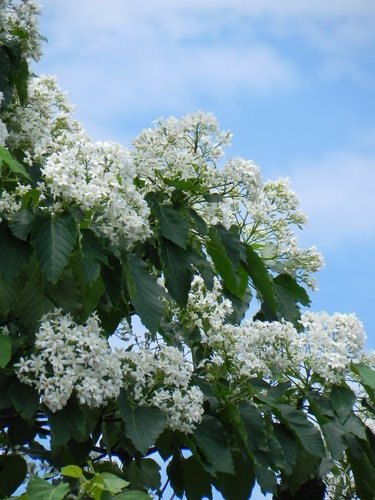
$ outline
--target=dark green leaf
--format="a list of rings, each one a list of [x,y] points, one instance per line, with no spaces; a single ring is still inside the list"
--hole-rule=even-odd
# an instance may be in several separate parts
[[[348,441],[349,447],[348,452],[348,456],[353,473],[358,497],[365,500],[372,500],[375,489],[375,468],[368,455],[368,443],[365,441],[361,441],[353,436]]]
[[[28,282],[22,291],[17,305],[19,318],[22,323],[32,331],[37,327],[38,323],[43,315],[52,310],[56,306],[45,296],[44,287],[44,278],[37,274],[32,280]]]
[[[238,237],[221,225],[211,226],[209,230],[209,235],[210,239],[207,243],[207,252],[211,257],[219,274],[223,279],[226,288],[232,293],[242,298],[243,291],[241,287],[241,279],[239,272],[242,248]]]
[[[22,383],[15,379],[11,385],[10,392],[12,401],[15,409],[26,419],[31,419],[39,407],[39,396],[37,390],[33,387]]]
[[[147,494],[141,491],[126,491],[115,496],[116,500],[152,500],[150,496]]]
[[[268,451],[267,435],[267,431],[264,419],[261,413],[255,406],[248,402],[244,403],[241,403],[238,408],[246,429],[249,450],[253,452],[257,449],[264,451]]]
[[[171,241],[181,248],[186,249],[188,234],[188,227],[189,225],[187,217],[177,210],[171,205],[167,205],[155,204],[155,212],[159,222],[161,235],[165,238]]]
[[[356,400],[356,396],[353,392],[349,387],[339,386],[334,386],[331,391],[330,396],[330,401],[332,405],[342,424],[344,424],[349,417],[352,413],[354,404]]]
[[[251,493],[255,483],[255,479],[254,475],[253,466],[251,462],[234,453],[233,458],[235,472],[234,474],[218,473],[216,478],[213,478],[214,485],[222,494],[226,500],[247,500],[251,497]]]
[[[255,476],[258,483],[263,494],[270,493],[274,493],[276,489],[277,483],[276,476],[274,472],[268,468],[263,466],[257,465],[255,467]]]
[[[140,451],[144,455],[155,442],[158,437],[164,429],[166,425],[166,417],[161,411],[155,408],[139,406],[135,408],[130,407],[128,403],[125,391],[121,391],[118,401],[118,405],[121,417],[125,425],[125,434],[132,442],[138,451]]]
[[[66,444],[71,438],[78,438],[78,440],[83,440],[85,429],[85,420],[83,412],[75,402],[71,399],[63,409],[54,413],[47,411],[46,412],[51,431],[51,441],[52,447],[55,447]]]
[[[10,281],[17,276],[25,265],[31,253],[31,247],[26,243],[13,236],[4,222],[0,223],[0,224],[0,239],[1,243],[0,248],[0,273],[6,281]]]
[[[136,254],[128,254],[124,268],[127,286],[132,303],[143,324],[149,329],[151,333],[156,333],[160,324],[163,312],[163,304],[160,297],[165,293],[157,283],[156,280],[150,273],[145,263]]]
[[[273,427],[274,433],[276,437],[282,448],[285,462],[285,474],[287,475],[291,474],[294,467],[296,463],[297,457],[297,446],[295,438],[292,432],[283,424],[274,424]]]
[[[161,238],[160,251],[160,255],[166,280],[166,286],[170,294],[180,306],[186,306],[192,278],[192,270],[188,253],[167,239]]]
[[[325,457],[325,452],[324,445],[319,431],[313,423],[309,421],[304,413],[288,405],[278,405],[277,409],[280,413],[280,417],[287,427],[299,438],[302,445],[305,449],[308,452],[312,455],[319,457]]]
[[[203,196],[204,200],[208,202],[209,203],[219,203],[223,201],[223,196],[218,193],[209,193],[211,194],[206,194]]]
[[[183,463],[183,459],[182,455],[178,449],[176,449],[173,455],[173,457],[170,461],[166,469],[168,477],[170,484],[173,489],[175,495],[182,499],[184,491]]]
[[[35,249],[43,272],[49,281],[55,285],[63,270],[67,264],[71,253],[75,244],[77,236],[77,228],[76,221],[73,215],[69,213],[63,213],[52,217],[43,223],[38,227],[34,228],[32,235],[32,242]]]
[[[202,422],[198,425],[194,431],[194,437],[197,445],[203,454],[204,459],[203,464],[207,471],[215,475],[219,472],[224,472],[234,474],[233,462],[229,446],[227,442],[224,429],[221,423],[216,418],[209,416],[204,416]]]
[[[20,455],[12,454],[5,457],[0,455],[0,498],[9,497],[13,494],[22,483],[26,477],[27,471],[27,467],[26,462]]]
[[[253,248],[249,245],[245,245],[246,255],[246,269],[251,279],[253,284],[264,300],[275,314],[277,310],[277,304],[274,293],[274,287],[273,282],[262,260]]]
[[[28,235],[31,231],[32,226],[34,218],[34,215],[32,211],[28,209],[24,209],[12,215],[12,219],[10,223],[9,222],[9,227],[14,236],[21,240],[26,241]]]
[[[9,167],[10,171],[23,177],[31,181],[31,179],[29,175],[24,166],[17,161],[13,159],[10,153],[5,147],[1,146],[0,147],[0,160],[4,163]]]
[[[69,491],[69,485],[65,483],[61,483],[56,486],[54,486],[41,478],[36,476],[32,476],[29,481],[27,489],[27,494],[29,499],[36,500],[62,500]]]
[[[78,317],[81,311],[83,299],[79,285],[75,279],[71,270],[68,266],[63,271],[58,282],[54,285],[48,282],[46,284],[45,291],[47,296],[55,303],[57,307],[62,308],[65,312],[69,312]]]
[[[12,346],[10,339],[7,335],[0,334],[0,368],[4,368],[7,365],[11,358]]]
[[[293,495],[299,488],[299,487],[308,481],[315,476],[316,476],[321,462],[320,458],[309,453],[298,443],[297,452],[297,459],[292,473],[284,477]]]
[[[280,274],[273,280],[275,285],[279,288],[283,288],[284,290],[289,292],[290,296],[293,298],[294,302],[297,302],[307,307],[310,305],[311,301],[306,291],[303,287],[298,284],[294,278],[288,274]]]
[[[124,473],[125,477],[131,484],[131,489],[148,489],[157,490],[160,486],[161,481],[160,470],[160,465],[153,460],[148,458],[142,459],[138,462],[132,461],[129,465],[124,468]]]
[[[201,236],[205,236],[208,234],[208,230],[207,225],[203,218],[200,215],[199,217],[198,213],[194,210],[190,208],[189,207],[188,212],[191,218],[193,225],[195,229]]]
[[[36,428],[34,422],[26,420],[20,417],[15,417],[10,420],[8,428],[8,436],[9,440],[12,445],[22,445],[30,443],[34,438],[36,434]]]
[[[211,485],[211,477],[204,469],[200,463],[195,457],[192,456],[183,461],[183,473],[185,492],[187,500],[200,500],[203,498],[212,498]]]
[[[327,446],[331,454],[332,458],[336,460],[340,458],[342,454],[347,448],[347,442],[345,438],[346,432],[342,425],[338,420],[331,420],[321,426],[322,431],[324,435]]]

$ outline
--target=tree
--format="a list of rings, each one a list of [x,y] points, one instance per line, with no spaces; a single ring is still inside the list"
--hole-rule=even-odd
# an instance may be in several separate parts
[[[255,483],[278,499],[291,498],[372,498],[375,487],[375,439],[373,421],[375,398],[375,357],[363,351],[364,329],[355,315],[310,313],[308,289],[314,287],[313,275],[323,262],[315,248],[299,249],[292,229],[303,226],[305,219],[286,180],[263,182],[257,165],[240,158],[220,162],[231,134],[220,131],[213,115],[200,113],[162,120],[136,138],[130,151],[116,143],[92,142],[80,124],[71,117],[71,107],[53,77],[31,77],[28,67],[30,59],[40,57],[40,38],[36,23],[37,8],[29,1],[3,0],[0,4],[0,176],[0,499],[19,494],[25,499],[63,498],[128,499],[162,498],[167,484],[161,485],[160,463],[166,463],[166,478],[176,496],[191,499],[211,497],[213,486],[227,499],[249,499]],[[145,329],[133,326],[137,317]]]

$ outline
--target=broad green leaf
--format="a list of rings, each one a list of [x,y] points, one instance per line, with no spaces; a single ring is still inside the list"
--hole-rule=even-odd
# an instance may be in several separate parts
[[[57,282],[63,270],[67,264],[71,253],[75,244],[77,236],[77,230],[76,221],[73,215],[69,213],[63,213],[52,217],[44,222],[39,227],[35,227],[32,234],[32,243],[36,251],[42,271],[50,282],[54,284]]]
[[[10,153],[5,147],[1,146],[0,147],[0,160],[8,166],[11,172],[15,174],[21,175],[23,177],[31,181],[31,179],[29,175],[24,166],[17,161],[13,159],[13,158]]]
[[[355,365],[352,365],[352,369],[359,377],[363,385],[375,390],[375,370],[363,364],[359,364]]]
[[[53,286],[51,282],[46,282],[45,287],[46,296],[55,303],[57,307],[62,308],[66,313],[69,312],[76,318],[80,315],[82,308],[82,302],[86,299],[82,296],[80,287],[74,276],[70,267],[66,267],[63,271],[57,283]]]
[[[27,489],[27,495],[30,500],[63,500],[65,496],[69,491],[69,485],[65,483],[61,483],[56,486],[54,486],[45,480],[41,478],[36,476],[32,476],[29,481]]]
[[[104,488],[111,493],[115,494],[120,492],[129,485],[129,482],[119,477],[114,474],[107,472],[102,472],[104,473],[100,473],[100,476],[103,481]]]
[[[27,468],[26,461],[19,455],[15,454],[11,454],[4,457],[4,455],[0,456],[0,498],[7,498],[11,496],[23,482],[25,480],[27,472]]]
[[[353,406],[356,400],[356,396],[352,390],[348,387],[340,386],[333,386],[330,395],[330,401],[332,405],[342,424],[346,423],[345,422],[353,412]]]
[[[190,208],[188,210],[193,226],[198,233],[202,236],[206,236],[208,234],[208,230],[207,225],[203,218],[194,210]]]
[[[322,431],[325,438],[326,443],[329,450],[333,459],[336,460],[340,458],[343,453],[347,448],[347,442],[345,438],[346,432],[342,425],[338,420],[331,420],[321,426]]]
[[[0,248],[0,273],[3,277],[5,281],[11,281],[16,276],[17,276],[25,265],[31,253],[31,247],[26,243],[13,236],[4,222],[0,223],[0,239],[1,243]]]
[[[288,274],[280,274],[273,280],[274,284],[282,288],[286,291],[288,291],[291,297],[294,301],[299,303],[307,307],[310,305],[311,301],[305,289],[300,285],[297,282],[293,277]]]
[[[223,426],[216,418],[209,416],[204,416],[202,422],[198,425],[194,431],[194,437],[198,447],[204,455],[205,460],[203,462],[205,469],[212,474],[215,475],[219,472],[234,474],[234,469],[232,457]]]
[[[161,411],[155,408],[141,406],[134,408],[130,407],[128,403],[125,391],[121,391],[118,401],[118,405],[121,417],[125,425],[125,434],[132,442],[138,451],[140,451],[144,455],[155,442],[158,437],[164,429],[166,425],[166,417]]]
[[[170,294],[180,306],[186,306],[191,283],[193,276],[189,256],[187,252],[167,239],[161,238],[160,247],[160,256],[166,280],[166,286]]]
[[[149,329],[151,333],[156,333],[160,324],[163,313],[163,304],[160,297],[165,293],[158,284],[156,280],[150,273],[146,264],[141,258],[134,254],[129,254],[126,259],[126,263],[124,268],[127,286],[132,303],[143,324]]]
[[[285,424],[299,439],[306,451],[312,455],[319,457],[323,457],[326,455],[323,442],[319,430],[313,423],[309,421],[304,413],[288,405],[278,405],[275,408],[280,414],[281,419]]]
[[[309,453],[297,442],[297,457],[294,468],[292,473],[286,476],[285,477],[285,481],[289,487],[292,494],[293,494],[304,484],[318,474],[318,470],[321,462],[320,458]],[[314,500],[317,498],[313,496]]]
[[[83,471],[79,466],[73,465],[69,465],[64,467],[61,469],[61,475],[64,476],[74,478],[79,478],[83,475]]]
[[[251,496],[255,481],[253,465],[250,461],[246,461],[243,457],[236,454],[233,454],[234,469],[236,473],[232,474],[218,472],[217,477],[213,477],[213,485],[221,492],[223,497],[227,500],[248,500]]]
[[[264,419],[261,413],[255,406],[248,402],[239,404],[239,412],[245,425],[248,441],[247,440],[249,450],[253,452],[257,449],[264,451],[268,451],[267,435],[267,431]]]
[[[241,288],[241,278],[239,274],[239,270],[241,263],[241,252],[242,250],[240,240],[231,232],[221,225],[216,225],[209,228],[209,240],[207,243],[207,252],[211,257],[218,272],[223,279],[225,287],[233,294],[242,298],[243,291]]]
[[[204,469],[200,463],[195,457],[192,456],[183,461],[183,475],[185,491],[187,500],[199,500],[203,498],[212,498],[212,491],[211,482],[212,478]]]
[[[170,484],[174,492],[174,494],[180,498],[182,498],[184,493],[184,486],[183,465],[183,461],[184,461],[179,449],[175,449],[175,452],[173,453],[173,457],[169,462],[166,470]]]
[[[21,413],[22,416],[26,419],[31,419],[39,407],[39,395],[36,389],[33,387],[22,383],[16,379],[12,383],[10,389],[10,393],[13,404],[17,412]]]
[[[297,457],[297,446],[295,438],[292,432],[283,424],[273,424],[274,435],[280,444],[282,448],[285,462],[285,474],[287,475],[291,474],[294,467],[296,463]]]
[[[187,217],[176,209],[171,205],[154,204],[154,208],[159,222],[161,235],[183,249],[186,249],[188,237],[188,229],[189,225]]]
[[[51,441],[52,447],[55,447],[66,444],[71,438],[78,438],[79,441],[83,436],[85,429],[85,419],[82,411],[77,404],[70,400],[66,406],[61,410],[54,413],[46,411],[51,432]]]
[[[132,489],[141,488],[156,490],[160,487],[161,483],[160,469],[160,465],[156,462],[149,458],[139,460],[141,461],[132,461],[124,470],[124,474],[127,480],[130,481]]]
[[[277,311],[277,302],[275,298],[273,282],[262,260],[256,252],[250,245],[246,244],[245,246],[246,256],[246,269],[251,279],[253,284],[264,300],[275,314]]]
[[[14,236],[21,240],[26,241],[28,235],[31,231],[34,218],[34,215],[31,209],[24,209],[12,215],[12,219],[10,223],[9,222],[9,227]]]
[[[53,309],[56,306],[46,297],[44,287],[44,278],[40,275],[36,275],[33,279],[26,284],[25,288],[21,292],[17,306],[17,310],[20,321],[28,328],[33,331],[35,330],[42,316]]]
[[[264,496],[268,493],[275,493],[277,484],[276,476],[274,472],[268,468],[260,465],[255,465],[255,476],[258,483]]]
[[[87,281],[91,283],[96,280],[100,272],[101,264],[108,265],[108,258],[103,252],[102,243],[90,230],[81,230],[81,264]]]
[[[7,365],[11,358],[12,345],[10,339],[7,335],[0,334],[0,368],[4,368]]]
[[[375,488],[375,468],[369,456],[369,452],[372,452],[368,448],[369,446],[367,442],[358,439],[353,436],[348,439],[349,448],[348,451],[348,456],[350,464],[354,477],[356,489],[359,498],[367,500],[373,499]]]

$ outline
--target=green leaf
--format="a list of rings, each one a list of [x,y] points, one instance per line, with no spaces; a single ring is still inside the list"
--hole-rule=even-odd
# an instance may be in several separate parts
[[[297,282],[293,277],[288,274],[279,274],[273,281],[278,288],[282,288],[283,290],[288,292],[290,296],[294,301],[299,303],[307,307],[312,303],[305,289],[297,283]]]
[[[354,404],[356,400],[356,396],[352,390],[348,387],[340,386],[334,386],[331,391],[330,396],[330,401],[332,405],[342,424],[347,420],[352,413]]]
[[[75,244],[77,236],[77,230],[76,221],[73,215],[69,213],[63,213],[52,217],[43,223],[38,227],[34,228],[32,235],[32,243],[36,251],[42,271],[50,282],[55,284],[60,276],[68,261]]]
[[[202,422],[198,425],[194,431],[194,437],[198,447],[204,455],[203,465],[207,471],[215,475],[219,472],[234,474],[234,468],[229,446],[227,442],[224,429],[221,423],[216,418],[209,416],[204,416]]]
[[[27,471],[27,467],[26,462],[20,455],[14,454],[5,456],[0,456],[0,498],[9,497],[13,494],[22,483],[26,477]]]
[[[28,173],[23,165],[18,162],[19,161],[14,160],[10,153],[5,147],[1,146],[0,147],[0,160],[4,163],[9,167],[10,171],[23,177],[31,181],[31,179]]]
[[[44,287],[44,278],[39,274],[26,284],[25,288],[21,292],[17,306],[17,310],[21,323],[32,331],[35,330],[42,316],[52,310],[56,306],[45,296]]]
[[[273,424],[273,430],[276,438],[280,444],[282,448],[285,462],[285,474],[287,475],[291,474],[294,467],[296,463],[297,457],[297,444],[294,436],[292,432],[283,424]]]
[[[278,405],[275,408],[280,414],[281,419],[290,430],[299,438],[302,445],[305,449],[308,452],[312,455],[319,457],[323,457],[326,455],[324,445],[319,431],[315,425],[307,419],[306,415],[301,411],[297,410],[290,406],[286,405]]]
[[[275,473],[270,469],[260,465],[255,465],[255,476],[258,483],[264,496],[267,493],[274,493],[277,485],[277,481]]]
[[[353,436],[348,440],[349,444],[348,455],[355,482],[356,492],[359,498],[366,500],[372,500],[375,489],[375,468],[369,457],[368,443],[365,441],[361,441]]]
[[[134,408],[130,407],[127,400],[127,396],[124,390],[122,390],[118,399],[118,405],[121,417],[125,425],[125,434],[132,442],[136,448],[141,454],[145,454],[148,450],[155,442],[158,437],[164,429],[166,425],[166,417],[161,411],[155,408],[141,406]]]
[[[223,225],[210,226],[209,233],[210,240],[207,243],[207,252],[211,257],[219,274],[223,279],[225,287],[232,293],[242,298],[243,291],[241,285],[241,277],[239,276],[239,272],[242,250],[240,240],[231,232],[227,230]]]
[[[22,383],[16,379],[11,383],[10,392],[11,398],[15,409],[26,419],[31,419],[39,408],[39,395],[36,389],[33,387]]]
[[[212,491],[211,482],[212,478],[204,469],[200,463],[195,457],[192,456],[183,461],[183,475],[185,491],[187,500],[200,500],[203,498],[212,498]]]
[[[193,226],[198,233],[202,236],[206,236],[208,234],[208,230],[207,225],[203,218],[194,210],[190,208],[188,210],[189,215],[190,215]]]
[[[354,373],[356,373],[359,377],[363,385],[375,390],[375,370],[363,364],[359,364],[355,365],[352,365],[352,369]]]
[[[27,489],[27,495],[30,500],[63,500],[65,496],[69,491],[69,485],[65,483],[61,483],[57,486],[54,486],[49,483],[41,478],[36,476],[32,476],[29,481]]]
[[[31,209],[24,209],[12,215],[11,223],[10,221],[9,226],[12,233],[16,237],[21,240],[26,241],[28,235],[31,231],[34,218],[34,215]]]
[[[139,461],[132,461],[129,465],[124,468],[124,474],[127,480],[130,481],[132,489],[140,489],[144,488],[148,489],[157,490],[160,486],[161,482],[160,469],[160,465],[152,459],[146,458]]]
[[[5,368],[11,358],[12,346],[10,339],[7,335],[0,334],[0,368]]]
[[[78,437],[78,440],[83,440],[85,429],[85,420],[83,412],[75,402],[71,399],[63,409],[52,414],[50,411],[46,411],[51,432],[51,443],[53,448],[67,443],[72,438]]]
[[[183,307],[187,305],[188,296],[193,275],[188,253],[168,240],[161,237],[160,248],[160,255],[166,280],[166,286],[171,296],[175,299],[177,303]]]
[[[171,205],[154,204],[154,208],[159,222],[161,235],[183,249],[186,249],[188,237],[188,229],[189,225],[187,217],[177,210]]]
[[[28,244],[14,237],[4,222],[0,223],[0,239],[1,243],[0,248],[0,273],[4,278],[8,282],[18,275],[26,263],[31,253],[31,249]]]
[[[274,293],[274,287],[273,282],[262,260],[256,252],[250,245],[246,244],[245,246],[246,256],[246,269],[251,279],[253,284],[264,300],[275,314],[277,311],[277,304]]]
[[[158,284],[156,280],[150,273],[146,264],[141,258],[134,254],[129,254],[126,258],[124,269],[128,291],[133,305],[143,324],[149,329],[151,333],[156,333],[160,324],[163,313],[163,304],[160,297],[164,295],[164,292]]]
[[[79,466],[73,465],[69,465],[64,467],[61,469],[61,475],[66,477],[77,478],[77,479],[81,477],[83,475],[83,471]]]
[[[233,474],[223,473],[219,472],[216,478],[213,478],[214,486],[221,492],[223,497],[227,500],[248,500],[251,496],[255,481],[253,465],[250,461],[246,461],[243,457],[233,453],[233,458],[235,473]]]
[[[255,406],[248,402],[244,402],[239,405],[239,412],[245,425],[248,440],[247,443],[250,451],[254,452],[257,449],[264,451],[268,451],[267,435],[267,431],[264,419],[261,413]]]
[[[45,290],[47,296],[55,303],[57,307],[62,308],[66,313],[69,312],[75,317],[79,317],[82,309],[82,302],[86,300],[81,294],[81,289],[70,268],[66,267],[63,271],[57,283],[53,285],[49,282],[46,283]]]
[[[150,496],[147,494],[141,491],[127,491],[120,494],[116,495],[116,500],[152,500]]]
[[[318,470],[321,462],[320,458],[309,453],[298,443],[297,450],[297,459],[292,473],[286,476],[285,477],[285,481],[288,485],[293,495],[300,487],[312,478],[317,475]]]
[[[321,426],[322,431],[325,438],[326,443],[329,450],[333,459],[336,460],[340,458],[342,454],[347,448],[347,442],[345,438],[346,432],[338,420],[334,419],[329,421]]]
[[[115,494],[120,492],[129,485],[129,482],[111,473],[107,472],[103,472],[99,474],[101,475],[100,476],[103,481],[104,488],[111,493]]]

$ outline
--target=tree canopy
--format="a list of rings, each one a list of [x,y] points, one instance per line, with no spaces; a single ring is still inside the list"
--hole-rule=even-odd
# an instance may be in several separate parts
[[[254,162],[237,157],[227,160],[222,157],[232,135],[220,129],[214,115],[200,112],[159,121],[136,137],[130,149],[112,142],[93,142],[72,114],[72,109],[54,77],[30,75],[29,63],[41,55],[36,6],[30,1],[0,0],[0,498],[49,499],[141,500],[162,497],[169,486],[177,497],[190,499],[211,498],[215,488],[225,499],[249,499],[255,484],[278,499],[303,498],[372,498],[375,487],[375,356],[364,351],[365,333],[355,314],[310,313],[309,291],[315,287],[314,274],[324,263],[316,248],[300,248],[293,231],[307,222],[286,179],[264,182]]]

